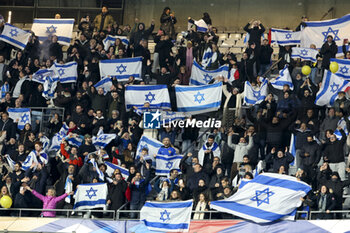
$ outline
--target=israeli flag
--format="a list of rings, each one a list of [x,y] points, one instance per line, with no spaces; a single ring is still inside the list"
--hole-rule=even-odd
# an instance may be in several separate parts
[[[339,66],[338,70],[335,74],[347,80],[350,80],[350,60],[348,59],[339,59],[331,58],[330,61],[333,62],[337,62]]]
[[[273,28],[271,30],[270,28],[271,36],[271,44],[275,44],[283,46],[291,45],[295,45],[300,44],[300,39],[301,33],[300,31],[294,32],[290,30],[277,29]]]
[[[212,50],[210,46],[204,51],[202,59],[202,62],[201,63],[204,68],[204,69],[209,66],[211,65],[211,63],[217,59],[217,54],[216,52],[212,52]]]
[[[201,32],[204,33],[208,31],[208,26],[203,19],[201,19],[197,21],[195,19],[194,23],[196,26],[197,32]]]
[[[133,108],[133,106],[140,108],[144,106],[144,103],[148,102],[151,109],[162,109],[167,110],[171,109],[171,105],[170,100],[168,89],[166,85],[130,85],[125,88],[125,100],[126,110],[128,111]]]
[[[75,83],[77,80],[78,75],[77,70],[77,66],[78,68],[77,62],[74,61],[63,64],[60,64],[56,62],[52,65],[50,69],[51,69],[54,71],[55,75],[59,77],[60,84],[61,83]]]
[[[42,95],[44,98],[48,100],[54,98],[54,96],[58,81],[59,81],[59,78],[57,77],[46,76],[44,79],[45,79],[45,81],[43,85],[43,90],[44,88]]]
[[[73,185],[72,181],[69,177],[69,176],[68,174],[66,179],[65,186],[65,193],[71,193],[69,192],[73,191]],[[70,203],[71,201],[71,195],[69,195],[65,198],[65,202]]]
[[[338,122],[337,124],[337,129],[334,130],[334,133],[338,140],[341,140],[342,139],[342,135],[339,129],[338,128],[339,127],[341,127],[344,131],[347,136],[349,134],[346,124],[346,122],[343,116]],[[347,118],[350,120],[350,117]]]
[[[193,200],[186,201],[166,202],[153,202],[147,201],[142,208],[140,214],[140,220],[145,222],[144,223],[150,231],[175,232],[186,232],[189,230],[191,215],[193,204]]]
[[[322,82],[321,87],[317,93],[316,96],[315,104],[319,106],[325,106],[323,105],[331,106],[333,105],[335,100],[337,99],[338,95],[339,92],[342,91],[346,92],[350,88],[350,84],[349,81],[345,80],[342,78],[334,74],[327,70],[325,70],[325,71]]]
[[[101,128],[98,132],[97,136],[94,136],[92,139],[92,144],[99,148],[105,148],[112,140],[116,138],[116,134],[104,134],[102,129]]]
[[[294,88],[291,76],[287,64],[283,69],[279,71],[279,75],[275,80],[271,80],[270,82],[274,88],[279,90],[283,90],[283,86],[287,84],[289,86],[292,91]]]
[[[45,78],[49,76],[49,77],[53,77],[55,73],[54,70],[50,69],[40,69],[32,75],[32,81],[39,83],[44,84],[46,80]]]
[[[44,151],[46,152],[49,148],[50,143],[50,139],[48,137],[44,136],[43,136],[38,140],[41,142],[43,146],[43,151]]]
[[[114,164],[109,162],[105,162],[105,164],[107,167],[107,168],[106,172],[109,177],[112,177],[115,170],[118,169],[120,170],[121,174],[124,179],[128,179],[129,175],[129,170],[125,168]]]
[[[49,151],[55,150],[59,150],[60,149],[60,145],[63,137],[64,139],[67,136],[69,128],[68,127],[65,122],[63,124],[59,132],[55,134],[53,138],[52,137],[51,145]]]
[[[106,204],[106,202],[108,191],[107,184],[105,183],[91,183],[89,184],[79,184],[79,185],[74,196],[75,200],[75,203],[73,208],[77,210],[87,209],[104,208]]]
[[[22,165],[22,170],[26,171],[26,170],[30,168],[33,163],[37,163],[38,162],[37,160],[35,151],[31,151],[27,156],[25,160]]]
[[[7,154],[3,157],[5,157],[9,165],[9,166],[13,171],[15,168],[15,161],[13,161],[11,157]]]
[[[141,79],[142,67],[142,57],[136,57],[134,58],[115,59],[109,60],[101,60],[99,63],[100,73],[101,77],[115,77],[120,81],[128,81],[129,77],[132,76],[137,80],[143,80]]]
[[[305,196],[312,189],[309,185],[301,181],[298,181],[297,178],[291,176],[272,173],[264,173],[257,176],[242,187],[240,187],[236,193],[227,199],[220,201],[212,201],[210,207],[216,210],[227,213],[253,221],[257,223],[265,223],[274,221],[282,218],[286,216],[294,216],[298,207],[302,204],[301,198]]]
[[[311,21],[305,22],[306,26],[301,32],[301,47],[310,47],[311,44],[315,44],[317,48],[321,48],[323,44],[327,41],[327,36],[329,35],[333,36],[333,39],[337,45],[341,47],[344,39],[348,38],[350,29],[350,13],[340,18],[328,20],[320,21]]]
[[[295,147],[296,138],[295,134],[292,133],[291,136],[289,151],[289,153],[293,155],[295,159],[293,161],[291,164],[291,165],[295,165],[294,164],[296,160],[297,159],[299,159],[296,156],[296,145]]]
[[[31,124],[31,115],[30,108],[9,108],[8,110],[9,116],[15,123],[17,122],[18,129],[22,130],[27,123]]]
[[[184,120],[185,118],[190,116],[191,115],[183,112],[181,112],[165,111],[161,111],[161,122],[163,122],[167,124],[173,122],[180,120]]]
[[[0,90],[1,96],[1,98],[4,98],[7,92],[8,93],[10,91],[9,88],[9,84],[7,83],[2,85]]]
[[[126,48],[128,47],[129,43],[129,38],[128,40],[127,36],[115,36],[107,35],[107,37],[103,40],[104,48],[105,51],[108,51],[109,47],[115,44],[116,39],[120,39],[122,43],[123,44],[124,44]]]
[[[156,158],[156,175],[164,176],[168,176],[170,172],[172,169],[176,169],[180,174],[181,172],[181,171],[179,167],[180,163],[180,162],[183,157],[182,155],[171,156],[167,155],[157,155]]]
[[[34,19],[31,31],[33,31],[40,41],[43,41],[47,39],[49,35],[56,35],[58,38],[58,43],[69,46],[72,38],[72,35],[74,23],[74,19]]]
[[[220,108],[222,96],[222,82],[217,82],[219,83],[209,85],[197,86],[196,87],[192,86],[187,86],[177,85],[175,86],[177,106],[178,111],[183,112],[189,112],[192,114],[197,114],[215,111]]]
[[[309,48],[307,48],[293,47],[291,57],[295,59],[298,58],[305,60],[308,60],[316,63],[317,59],[318,50]]]
[[[246,81],[245,83],[243,95],[244,95],[244,104],[254,105],[259,104],[265,99],[268,93],[268,82],[265,78],[260,87],[257,86],[253,87],[250,82]]]
[[[83,137],[77,136],[66,136],[65,139],[69,144],[76,147],[80,147],[83,141]]]
[[[154,155],[157,155],[159,150],[163,144],[157,140],[146,136],[142,136],[137,146],[136,156],[135,159],[139,159],[140,158],[142,149],[144,148],[148,149],[148,155],[152,158],[154,159]]]
[[[0,40],[1,40],[14,46],[22,50],[25,48],[31,35],[31,33],[23,30],[14,26],[10,24],[6,23],[2,32],[0,36]]]
[[[104,175],[104,174],[99,168],[97,163],[93,157],[89,162],[91,163],[96,170],[97,174],[98,172],[99,179],[100,181],[104,181],[105,176]]]
[[[112,85],[113,85],[112,80],[110,77],[106,77],[104,78],[94,85],[94,86],[97,91],[99,88],[102,88],[104,92],[105,96],[111,89]]]
[[[215,70],[210,71],[206,70],[202,67],[194,60],[193,62],[191,74],[190,83],[192,85],[204,85],[208,84],[211,80],[219,76],[221,76],[225,78],[228,78],[229,74],[229,67],[228,65],[224,65]]]

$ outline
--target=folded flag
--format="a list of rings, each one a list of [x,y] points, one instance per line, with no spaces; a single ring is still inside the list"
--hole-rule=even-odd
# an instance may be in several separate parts
[[[78,67],[77,62],[74,61],[63,64],[60,64],[56,62],[52,65],[50,69],[51,69],[54,71],[56,77],[57,75],[59,78],[60,83],[75,83],[77,80],[78,75],[77,68]]]
[[[112,80],[110,77],[106,77],[104,78],[94,85],[94,86],[97,91],[99,88],[102,88],[104,92],[105,96],[111,89],[112,85],[113,85]]]
[[[193,204],[193,200],[186,201],[166,202],[153,202],[147,201],[142,208],[140,214],[140,220],[144,222],[148,229],[153,231],[176,232],[187,232],[189,229],[192,208]]]
[[[59,80],[59,78],[57,77],[46,76],[44,79],[45,79],[45,81],[43,85],[43,90],[44,88],[42,95],[44,98],[48,100],[54,98],[55,91]]]
[[[279,71],[279,75],[275,80],[271,80],[270,82],[274,88],[278,89],[279,90],[283,90],[283,86],[287,84],[289,86],[292,91],[294,88],[291,76],[287,65],[285,65],[285,67],[281,70]]]
[[[211,70],[211,71],[206,70],[202,67],[194,60],[193,62],[191,74],[190,83],[192,85],[204,85],[208,84],[211,80],[219,76],[221,76],[225,78],[228,78],[229,74],[229,69],[228,65],[224,65],[215,70]]]
[[[340,18],[328,20],[320,21],[311,21],[305,22],[306,26],[301,32],[301,47],[310,47],[311,44],[315,44],[317,48],[321,48],[323,44],[327,41],[327,36],[329,35],[333,36],[333,39],[336,44],[341,47],[344,39],[348,38],[348,33],[350,30],[350,13]]]
[[[216,61],[217,57],[217,53],[216,52],[212,52],[212,50],[210,46],[204,51],[202,59],[202,62],[201,63],[204,68],[204,69],[209,66],[210,66],[213,61]]]
[[[170,155],[157,155],[156,158],[156,175],[165,176],[167,176],[171,173],[169,172],[173,169],[176,169],[180,174],[181,172],[181,171],[179,167],[180,166],[180,162],[183,157],[182,155],[168,156]]]
[[[294,32],[290,30],[279,29],[271,28],[270,31],[271,44],[275,44],[283,46],[289,45],[293,45],[300,44],[300,39],[301,33],[300,31]]]
[[[98,174],[99,178],[100,181],[104,181],[105,176],[104,175],[104,174],[99,168],[97,163],[93,157],[89,162],[91,163],[96,170],[97,174]]]
[[[74,23],[74,19],[34,19],[31,31],[33,31],[40,41],[44,41],[49,37],[47,36],[56,35],[58,39],[58,43],[69,46],[72,38],[72,35]]]
[[[267,79],[264,79],[260,87],[258,86],[252,86],[250,82],[246,81],[245,83],[243,95],[244,95],[244,104],[248,104],[252,105],[259,104],[265,99],[268,93],[268,83]]]
[[[154,155],[157,155],[160,147],[164,145],[163,144],[157,140],[146,136],[142,136],[137,146],[136,156],[135,159],[139,159],[140,158],[142,149],[146,148],[148,151],[148,156],[149,154],[151,158],[154,158]]]
[[[198,86],[187,86],[177,85],[175,86],[177,106],[178,111],[183,112],[189,112],[192,114],[198,114],[202,113],[215,111],[219,108],[221,104],[222,94],[222,82],[217,82],[219,83],[214,84]]]
[[[116,39],[120,39],[122,43],[123,44],[124,44],[126,48],[128,47],[129,43],[129,41],[127,37],[125,36],[117,36],[107,35],[107,37],[103,40],[104,48],[105,51],[108,51],[109,47],[115,44]]]
[[[216,210],[234,215],[259,223],[271,222],[286,216],[294,216],[298,207],[302,204],[301,198],[305,196],[312,189],[309,185],[301,181],[298,181],[297,178],[291,176],[272,173],[264,173],[255,177],[254,179],[247,183],[242,187],[240,187],[236,193],[227,199],[220,201],[212,201],[210,207]]]
[[[325,70],[325,71],[322,82],[321,87],[317,93],[316,96],[315,104],[319,106],[325,106],[323,105],[332,106],[337,97],[339,92],[342,91],[346,92],[350,88],[350,84],[349,81],[345,80],[337,75],[334,74],[327,70]]]
[[[55,74],[54,70],[50,69],[39,69],[38,71],[34,73],[32,77],[32,81],[39,83],[44,84],[46,80],[45,78],[48,76],[53,77]]]
[[[132,76],[137,80],[141,80],[142,64],[142,57],[136,57],[134,58],[115,59],[109,60],[101,60],[99,63],[100,73],[101,77],[115,77],[120,81],[126,81],[128,80],[130,76]]]
[[[347,80],[350,80],[350,60],[348,59],[339,59],[331,58],[330,61],[333,62],[337,62],[339,66],[338,70],[335,74]]]
[[[103,133],[103,129],[100,129],[98,132],[97,136],[94,136],[92,139],[92,144],[99,148],[105,148],[112,140],[116,138],[116,134],[105,134]]]
[[[125,90],[125,100],[126,110],[128,111],[134,107],[132,106],[139,107],[137,108],[143,107],[147,101],[150,105],[150,109],[162,109],[167,110],[171,109],[171,105],[170,100],[168,89],[166,85],[128,85]]]
[[[108,191],[107,184],[105,183],[93,183],[89,184],[79,184],[79,185],[74,196],[75,200],[75,203],[73,208],[79,210],[83,209],[87,209],[104,208],[106,204],[107,195]]]
[[[109,177],[112,177],[115,170],[118,169],[119,169],[121,173],[123,178],[126,179],[128,179],[129,175],[129,170],[125,168],[114,164],[109,162],[105,162],[105,164],[107,167],[107,168],[106,172]]]
[[[14,26],[10,24],[6,23],[0,36],[0,40],[1,40],[14,46],[22,50],[25,48],[31,35],[31,33],[23,30]]]
[[[73,185],[72,181],[69,176],[70,175],[67,175],[65,185],[65,193],[71,193],[69,192],[73,191]],[[65,202],[70,203],[71,201],[71,195],[70,195],[65,198]]]
[[[30,124],[31,124],[31,115],[30,108],[9,108],[8,110],[9,116],[15,123],[17,122],[18,129],[22,130],[27,123]]]
[[[304,60],[308,60],[314,62],[318,61],[317,60],[316,58],[318,53],[318,50],[309,48],[307,48],[293,47],[291,57],[295,59],[298,58],[300,58]]]
[[[49,151],[55,150],[59,150],[62,139],[66,137],[68,133],[69,128],[68,127],[65,122],[63,124],[59,132],[54,135],[51,142],[51,147],[50,145]]]
[[[296,135],[293,133],[292,132],[290,142],[289,153],[293,155],[294,157],[294,159],[292,163],[291,162],[291,166],[292,164],[293,166],[296,160],[297,159],[299,159],[296,156],[296,148],[295,144],[296,140]]]

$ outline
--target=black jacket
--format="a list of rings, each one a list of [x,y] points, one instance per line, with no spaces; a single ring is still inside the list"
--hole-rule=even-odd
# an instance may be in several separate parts
[[[343,162],[345,161],[344,154],[344,150],[343,150],[346,139],[347,138],[345,132],[342,130],[340,130],[342,136],[341,140],[337,140],[334,142],[329,142],[326,144],[322,154],[323,154],[324,157],[326,157],[326,161],[330,163],[338,163]]]
[[[327,41],[322,45],[320,53],[321,54],[323,59],[322,62],[322,68],[329,69],[330,60],[331,58],[335,58],[336,53],[337,55],[338,48],[334,41],[333,41],[330,46]]]
[[[261,65],[262,64],[270,64],[271,62],[271,56],[273,52],[273,50],[270,45],[263,45],[262,47],[261,45],[259,57]]]

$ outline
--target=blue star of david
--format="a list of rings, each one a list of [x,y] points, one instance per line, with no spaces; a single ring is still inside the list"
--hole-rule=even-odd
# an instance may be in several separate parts
[[[116,72],[119,72],[121,75],[123,72],[127,72],[126,71],[127,66],[125,66],[122,64],[120,64],[120,65],[116,67]]]
[[[11,36],[12,37],[17,37],[18,33],[18,30],[14,28],[13,29],[12,28],[10,32]]]
[[[213,77],[208,74],[205,74],[203,80],[208,83],[211,81],[212,78]]]
[[[90,199],[95,196],[97,196],[96,193],[98,191],[96,188],[95,191],[92,187],[88,190],[86,190],[86,194],[87,192],[86,196],[90,198],[88,199]]]
[[[46,33],[51,33],[49,34],[56,33],[56,30],[58,28],[52,25],[49,27],[47,27]]]
[[[289,39],[293,36],[292,35],[291,33],[287,33],[286,35],[285,33],[285,38],[288,39]]]
[[[334,82],[331,86],[330,84],[331,90],[332,94],[333,93],[337,92],[339,88],[339,84],[337,84]]]
[[[330,26],[327,31],[323,32],[322,33],[324,37],[324,41],[322,42],[326,42],[327,40],[327,36],[331,33],[333,33],[334,37],[333,39],[334,41],[338,41],[341,39],[338,37],[339,29],[333,30]]]
[[[171,169],[173,165],[173,162],[170,162],[170,161],[166,163],[166,168]]]
[[[275,194],[274,192],[270,191],[269,192],[269,188],[267,188],[262,191],[256,190],[256,195],[252,198],[249,200],[255,201],[257,202],[257,206],[259,206],[263,203],[269,204],[269,197]],[[260,197],[261,195],[262,197],[262,198]]]
[[[103,141],[107,139],[107,135],[101,135],[98,139],[98,140]]]
[[[198,91],[196,95],[194,95],[195,99],[194,102],[198,102],[200,105],[202,101],[205,101],[204,96],[204,94],[202,94],[199,92]]]
[[[152,103],[153,100],[155,100],[155,94],[152,94],[150,91],[146,96],[145,94],[146,99],[145,97],[145,101],[149,101],[147,102]]]
[[[148,150],[149,149],[147,145],[148,144],[143,144],[145,145],[141,145],[140,148],[139,152],[141,153],[141,152],[144,148]]]
[[[350,69],[345,66],[344,66],[340,68],[340,72],[343,74],[349,73],[348,72],[349,70]]]
[[[29,162],[30,158],[30,156],[27,156],[24,162],[24,164]]]
[[[160,220],[162,220],[164,222],[168,220],[170,220],[170,212],[167,212],[167,210],[162,211],[164,212],[160,212],[161,218],[160,216]]]
[[[22,115],[21,118],[20,122],[26,123],[29,119],[29,117],[27,113],[26,113]]]
[[[260,95],[261,97],[260,91],[253,91],[253,96],[258,99],[260,98]]]
[[[65,72],[63,68],[62,68],[58,70],[59,75],[61,76],[65,74]]]
[[[306,56],[308,53],[309,52],[305,49],[301,50],[300,49],[301,55]]]

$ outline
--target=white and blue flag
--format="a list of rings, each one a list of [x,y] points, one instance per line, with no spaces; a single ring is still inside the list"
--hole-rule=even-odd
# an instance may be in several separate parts
[[[336,139],[340,140],[342,139],[342,135],[339,129],[338,128],[339,127],[341,127],[346,135],[350,134],[349,133],[347,127],[346,122],[343,116],[338,122],[337,124],[337,129],[334,130],[334,135],[338,138]],[[350,120],[350,117],[347,118]]]
[[[312,189],[309,185],[301,181],[298,181],[297,178],[291,176],[272,173],[264,173],[255,177],[254,179],[247,183],[242,187],[240,187],[236,193],[227,199],[218,201],[212,201],[210,207],[216,210],[227,213],[253,221],[257,223],[265,223],[270,222],[289,216],[294,216],[298,207],[302,204],[301,198],[305,196]]]
[[[10,84],[6,83],[2,85],[0,91],[1,95],[1,99],[5,97],[6,93],[7,93],[11,90],[9,90],[9,85]]]
[[[93,157],[89,162],[92,164],[96,171],[98,175],[98,177],[100,181],[104,181],[105,176],[104,175],[104,174],[99,168],[97,163]]]
[[[260,104],[266,97],[268,93],[268,82],[265,78],[260,87],[258,86],[252,86],[250,82],[246,81],[245,83],[243,95],[244,95],[244,104],[254,105],[256,104]]]
[[[183,157],[182,155],[168,156],[170,155],[157,155],[156,158],[156,175],[164,176],[168,176],[169,175],[171,170],[174,169],[176,169],[180,174],[181,172],[179,165],[180,167],[180,162]]]
[[[127,36],[121,36],[115,35],[117,36],[107,35],[107,37],[103,40],[104,48],[105,51],[108,51],[109,47],[115,44],[116,39],[120,39],[122,43],[127,48],[129,44],[129,40]]]
[[[348,59],[341,59],[331,58],[330,61],[333,62],[337,62],[339,67],[337,71],[335,74],[347,80],[350,80],[350,60]]]
[[[317,93],[316,96],[315,104],[319,106],[332,106],[337,98],[340,91],[344,91],[345,93],[350,87],[350,85],[349,81],[345,80],[342,78],[334,74],[327,70],[326,69],[323,78],[321,87]]]
[[[68,127],[65,122],[63,124],[59,132],[54,135],[52,139],[51,144],[49,151],[55,150],[59,150],[62,139],[66,137],[68,133],[69,128]]]
[[[174,232],[186,232],[189,230],[191,215],[193,204],[193,200],[186,201],[166,202],[153,202],[147,201],[142,208],[140,214],[140,220],[145,222],[144,223],[150,231]]]
[[[283,90],[283,86],[287,84],[289,86],[292,91],[294,88],[291,76],[287,65],[285,65],[285,67],[281,70],[279,72],[279,76],[275,79],[270,81],[271,85],[276,89],[281,90]]]
[[[216,61],[217,57],[217,53],[216,52],[212,52],[212,50],[210,46],[204,51],[204,53],[203,54],[201,63],[204,68],[204,69],[212,64],[213,61]]]
[[[63,64],[60,64],[56,62],[52,65],[50,69],[51,69],[55,72],[55,76],[58,76],[59,78],[60,83],[75,83],[77,80],[78,76],[77,67],[78,67],[77,62],[74,61]]]
[[[158,154],[158,150],[164,145],[161,142],[155,139],[147,137],[148,136],[142,136],[137,146],[137,149],[135,159],[139,159],[140,158],[142,149],[146,148],[148,150],[148,154],[150,159],[154,160],[154,155],[156,155]],[[146,157],[145,160],[147,159]]]
[[[125,88],[125,102],[126,110],[128,111],[134,107],[132,106],[139,107],[137,108],[143,107],[147,101],[150,105],[150,109],[157,109],[170,110],[171,106],[169,94],[168,89],[166,85],[130,85]]]
[[[10,24],[6,23],[2,32],[0,36],[0,40],[1,40],[14,46],[22,50],[25,48],[31,35],[31,33],[23,30],[14,26]]]
[[[190,114],[189,114],[182,112],[165,111],[161,111],[161,122],[166,124],[180,120],[184,120],[186,117],[190,117]]]
[[[44,41],[45,40],[51,35],[56,35],[58,39],[58,43],[69,46],[72,38],[72,35],[74,23],[74,19],[34,19],[31,31],[33,31],[40,41]]]
[[[17,122],[18,129],[22,130],[27,123],[31,124],[31,115],[30,108],[9,108],[8,110],[9,116],[15,123]]]
[[[117,165],[109,162],[105,162],[105,164],[107,167],[107,168],[106,172],[109,177],[112,177],[115,170],[118,169],[120,170],[122,176],[125,180],[128,179],[129,175],[129,171],[128,169]]]
[[[39,83],[44,84],[46,79],[44,78],[48,76],[50,77],[53,77],[55,73],[54,70],[50,69],[40,69],[32,75],[32,81]]]
[[[187,86],[177,85],[175,86],[177,106],[178,111],[183,112],[189,112],[192,114],[198,114],[202,113],[215,111],[219,108],[221,104],[222,94],[222,82],[217,82],[219,83],[214,84],[198,86]]]
[[[68,143],[69,144],[76,147],[80,147],[83,141],[83,137],[80,137],[79,135],[71,134],[73,135],[69,135],[65,137],[65,139]]]
[[[105,77],[94,85],[94,86],[97,91],[100,88],[102,88],[104,92],[105,96],[111,89],[112,85],[113,85],[112,80],[110,77]]]
[[[191,74],[190,83],[192,85],[204,85],[208,84],[211,80],[217,77],[221,76],[225,78],[228,78],[229,74],[229,66],[227,65],[220,66],[218,69],[209,71],[210,70],[206,70],[194,60],[193,62]]]
[[[270,29],[271,33],[271,44],[275,44],[283,46],[300,44],[300,39],[301,33],[300,31],[294,32],[290,30],[278,29],[272,28]]]
[[[120,81],[128,81],[129,77],[132,76],[137,80],[141,80],[142,66],[142,57],[136,57],[134,58],[113,59],[111,60],[102,60],[99,62],[99,66],[100,72],[101,77],[115,77]]]
[[[298,58],[305,60],[308,60],[316,63],[317,59],[318,50],[310,48],[293,47],[291,57],[295,59]]]
[[[195,19],[194,23],[196,26],[196,30],[197,32],[201,32],[204,33],[208,31],[208,26],[204,20],[202,19],[201,19],[197,21]]]
[[[75,203],[73,208],[78,210],[85,209],[104,208],[106,204],[106,202],[108,191],[107,184],[105,183],[91,183],[89,184],[79,184],[79,185],[74,196],[75,200]]]
[[[43,151],[42,151],[38,153],[34,150],[27,155],[27,156],[25,160],[22,165],[22,169],[26,171],[29,167],[30,168],[33,163],[38,163],[47,164],[48,162],[48,155]],[[36,165],[34,168],[35,171],[36,167]]]
[[[350,29],[350,13],[340,18],[328,20],[320,21],[311,21],[305,22],[306,26],[301,32],[301,47],[310,47],[311,44],[315,44],[317,48],[321,48],[323,44],[327,41],[327,36],[330,35],[332,36],[334,41],[337,45],[341,47],[344,39],[348,38]]]
[[[103,129],[100,129],[97,134],[97,136],[95,136],[92,138],[92,142],[95,147],[101,148],[105,148],[112,140],[116,138],[116,134],[105,134],[103,133]]]
[[[42,96],[46,99],[48,100],[54,98],[54,96],[58,81],[59,81],[59,78],[55,76],[56,77],[47,76],[43,79],[45,79],[45,82],[43,84],[43,91]]]

